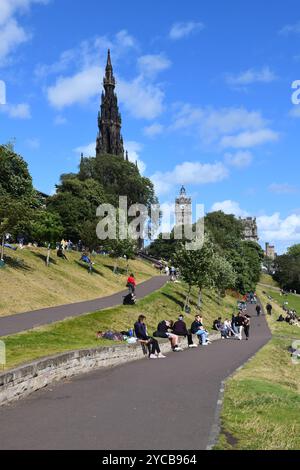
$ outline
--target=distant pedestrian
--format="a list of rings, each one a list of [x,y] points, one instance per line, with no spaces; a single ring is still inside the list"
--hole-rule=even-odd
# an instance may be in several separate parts
[[[270,315],[272,314],[272,308],[273,308],[271,304],[269,302],[266,306],[267,313]]]
[[[258,303],[256,306],[257,317],[258,316],[260,316],[261,311],[261,307]]]
[[[125,285],[129,288],[129,292],[132,294],[135,294],[136,282],[135,278],[133,273],[131,273],[127,280],[127,284]]]
[[[250,323],[250,316],[246,314],[243,318],[243,326],[246,338],[246,340],[249,340]]]

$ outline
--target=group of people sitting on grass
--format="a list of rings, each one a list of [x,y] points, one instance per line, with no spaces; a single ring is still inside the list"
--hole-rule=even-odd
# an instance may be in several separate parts
[[[209,334],[203,324],[203,319],[200,315],[196,315],[189,331],[184,320],[183,314],[179,316],[177,321],[175,323],[171,320],[164,320],[159,323],[156,330],[153,334],[153,336],[148,335],[147,328],[145,321],[146,319],[145,315],[140,315],[137,321],[134,325],[134,329],[136,338],[147,347],[150,359],[164,358],[165,357],[161,352],[157,338],[169,339],[171,347],[174,352],[182,351],[182,349],[179,345],[179,338],[183,337],[187,338],[188,346],[190,348],[194,348],[198,346],[193,341],[193,334],[197,335],[199,342],[199,346],[206,346],[211,343],[208,338]]]
[[[213,329],[220,332],[222,340],[223,339],[235,338],[242,341],[242,334],[244,330],[247,341],[249,338],[250,326],[250,322],[251,316],[241,310],[240,310],[237,315],[233,314],[231,320],[231,322],[227,317],[223,322],[221,316],[213,322]]]
[[[298,326],[300,327],[300,316],[298,316],[296,310],[288,310],[286,315],[280,314],[280,315],[277,321],[280,322],[284,322],[284,321],[291,325]]]

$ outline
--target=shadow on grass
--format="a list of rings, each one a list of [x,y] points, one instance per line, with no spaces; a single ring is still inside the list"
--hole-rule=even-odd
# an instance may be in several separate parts
[[[87,271],[87,273],[89,273],[88,270],[88,266],[87,264],[83,264],[83,263],[77,260],[75,260],[75,262],[78,266]],[[92,270],[92,274],[96,274],[102,276],[103,278],[103,273],[102,273],[93,266]]]
[[[25,271],[32,271],[32,268],[25,263],[22,259],[15,258],[11,258],[11,257],[5,255],[5,264],[10,267],[14,269],[17,269]]]
[[[110,270],[115,274],[125,274],[127,273],[127,269],[123,268],[117,267],[115,273],[114,270],[114,266],[109,265],[105,264],[103,264],[103,266]]]
[[[46,264],[47,255],[45,253],[45,255],[41,253],[33,252],[34,256],[38,257],[40,259]],[[50,264],[52,264],[56,265],[57,263],[55,259],[51,257],[49,259]]]
[[[173,302],[180,306],[182,310],[184,307],[184,302],[183,302],[175,297],[169,294],[162,292],[162,295],[166,297]]]

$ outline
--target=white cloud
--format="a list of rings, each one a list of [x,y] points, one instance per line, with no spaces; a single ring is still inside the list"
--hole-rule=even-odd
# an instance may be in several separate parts
[[[270,192],[278,194],[290,194],[297,193],[299,190],[300,189],[295,186],[291,185],[287,183],[283,183],[279,184],[277,183],[273,183],[268,188]]]
[[[233,86],[246,86],[255,83],[269,83],[275,81],[277,78],[274,72],[270,68],[266,66],[259,70],[252,69],[248,69],[247,71],[242,72],[238,75],[234,76],[235,75],[227,75],[226,79],[227,83]]]
[[[100,95],[102,78],[105,70],[99,66],[99,57],[106,57],[107,46],[113,50],[113,62],[126,49],[135,47],[135,40],[123,29],[115,36],[111,42],[105,37],[99,37],[92,41],[83,41],[77,49],[71,49],[62,53],[59,60],[51,65],[39,65],[36,71],[36,76],[44,78],[51,74],[60,73],[74,65],[76,71],[68,75],[60,75],[52,85],[47,87],[46,91],[49,103],[55,108],[60,109],[77,104],[85,104],[95,97]],[[154,84],[148,75],[152,66],[156,73],[167,65],[167,60],[160,56],[143,56],[143,73],[148,70],[146,74],[140,74],[135,78],[129,81],[123,79],[117,76],[117,93],[120,101],[131,115],[137,118],[154,119],[163,112],[164,93],[159,85]]]
[[[167,69],[171,66],[171,61],[166,57],[162,54],[155,55],[146,55],[139,57],[138,62],[138,67],[142,75],[148,77],[154,77],[160,72]]]
[[[146,167],[146,163],[141,160],[140,155],[140,151],[142,150],[142,146],[140,143],[133,141],[125,141],[124,143],[124,147],[128,152],[129,161],[135,163],[137,162],[138,167],[141,174],[144,174]]]
[[[37,138],[28,138],[27,140],[26,138],[25,145],[28,147],[33,150],[36,150],[40,148],[40,140]]]
[[[154,123],[148,126],[143,129],[144,134],[148,137],[154,137],[160,134],[164,131],[164,126],[158,123]]]
[[[2,112],[11,118],[22,119],[30,119],[31,117],[31,113],[29,104],[23,103],[19,103],[21,104],[9,104],[1,105],[0,108],[0,112]]]
[[[163,102],[165,96],[164,92],[160,88],[160,87],[146,82],[141,75],[131,81],[118,80],[118,95],[123,105],[130,114],[137,118],[154,119],[162,113],[164,108]]]
[[[79,104],[87,103],[89,100],[100,92],[100,68],[96,66],[93,66],[81,71],[74,75],[69,77],[59,77],[54,85],[47,89],[47,96],[49,101],[52,106],[58,109],[62,109],[65,107],[70,106],[76,103],[81,103]]]
[[[271,130],[266,128],[267,129],[263,129],[251,132],[250,131],[242,132],[236,135],[232,136],[224,136],[221,140],[221,146],[225,148],[249,148],[271,142],[276,142],[279,138],[279,134]]]
[[[192,33],[203,30],[205,26],[202,22],[198,22],[190,21],[188,22],[178,22],[173,24],[169,33],[169,37],[173,40],[177,40],[190,35]]]
[[[278,134],[266,127],[267,123],[259,111],[249,111],[244,108],[223,108],[217,109],[210,107],[206,108],[194,107],[189,104],[184,104],[176,107],[178,108],[174,115],[173,123],[170,127],[171,130],[181,130],[192,133],[197,135],[205,145],[218,145],[224,148],[248,148],[274,141],[278,139]]]
[[[237,217],[245,217],[249,216],[249,213],[241,208],[238,202],[230,200],[224,200],[226,201],[218,202],[214,203],[211,209],[211,212],[220,211],[224,212],[226,214],[232,214],[236,216]]]
[[[221,181],[228,177],[229,173],[227,168],[220,161],[213,164],[202,163],[198,162],[185,162],[176,166],[173,170],[166,172],[157,172],[152,175],[151,178],[155,186],[156,192],[161,195],[169,192],[174,185],[187,184],[206,184]]]
[[[225,162],[233,167],[242,168],[246,167],[250,165],[253,159],[253,156],[251,152],[247,151],[239,151],[233,154],[231,153],[226,153],[224,157],[225,158]]]
[[[114,36],[111,39],[105,36],[98,36],[93,39],[85,40],[75,47],[64,51],[60,54],[59,59],[55,62],[51,64],[37,64],[35,71],[36,78],[45,78],[50,75],[61,74],[73,67],[77,73],[78,72],[87,69],[93,66],[99,66],[99,61],[105,62],[107,54],[107,50],[110,49],[115,64],[121,56],[129,51],[129,50],[137,48],[136,40],[125,30],[121,30]]]
[[[279,31],[279,34],[285,35],[294,34],[300,34],[300,22],[298,22],[298,23],[286,25]]]
[[[19,23],[16,16],[28,11],[33,4],[46,4],[48,0],[1,0],[0,5],[0,65],[4,65],[9,57],[10,53],[14,51],[19,45],[27,41],[32,37]]]
[[[83,153],[84,156],[90,157],[94,157],[96,153],[96,142],[92,142],[90,143],[82,146],[76,147],[78,148],[73,149],[74,152],[79,154]]]
[[[281,218],[279,211],[270,216],[266,215],[258,217],[257,220],[258,227],[260,232],[260,236],[263,240],[272,242],[277,241],[285,241],[300,242],[300,214],[292,214],[285,218]]]

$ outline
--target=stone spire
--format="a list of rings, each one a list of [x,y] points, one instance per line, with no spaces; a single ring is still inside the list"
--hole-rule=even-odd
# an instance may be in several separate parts
[[[114,91],[116,83],[113,73],[113,69],[110,54],[110,50],[108,50],[107,61],[103,83],[104,91],[101,96],[101,109],[98,115],[98,125],[99,131],[96,143],[96,157],[106,154],[116,155],[124,158],[124,154],[123,139],[121,135],[121,116],[119,112],[117,96]]]

